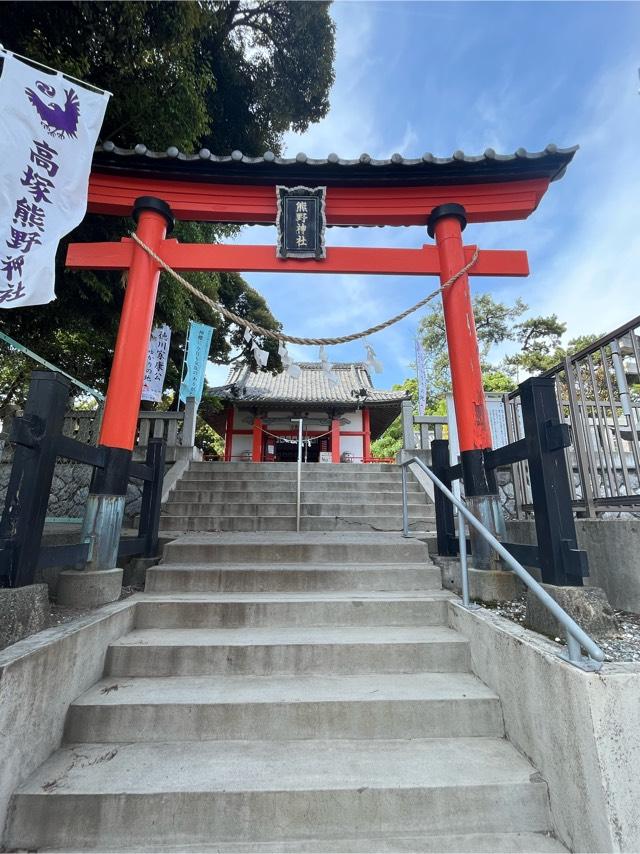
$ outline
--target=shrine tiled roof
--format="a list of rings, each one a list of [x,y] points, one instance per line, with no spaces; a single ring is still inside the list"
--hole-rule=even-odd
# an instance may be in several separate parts
[[[374,389],[367,367],[364,363],[334,363],[332,368],[338,379],[338,383],[331,383],[322,369],[321,363],[300,363],[301,373],[299,378],[293,379],[285,372],[275,375],[266,372],[246,373],[246,368],[242,366],[231,368],[226,385],[212,389],[212,393],[224,399],[232,400],[238,403],[316,403],[355,404],[356,399],[352,393],[365,389],[367,393],[366,404],[397,405],[408,396],[404,391],[383,391]]]
[[[495,182],[541,178],[556,180],[561,177],[579,147],[562,148],[550,143],[543,151],[529,152],[521,147],[511,154],[498,154],[491,147],[479,155],[469,155],[459,150],[447,157],[438,157],[428,152],[419,157],[409,158],[397,153],[386,159],[377,159],[366,153],[356,158],[345,158],[333,153],[324,158],[313,158],[302,152],[292,157],[281,157],[269,151],[258,157],[250,157],[237,150],[227,155],[217,155],[205,148],[194,154],[182,152],[173,145],[162,151],[153,151],[141,143],[132,148],[120,148],[111,141],[106,141],[95,148],[93,164],[100,171],[124,170],[143,173],[181,174],[197,180],[217,179],[231,182],[250,179],[258,183],[276,180],[287,181],[319,181],[328,185],[342,181],[348,176],[350,182],[397,185]]]

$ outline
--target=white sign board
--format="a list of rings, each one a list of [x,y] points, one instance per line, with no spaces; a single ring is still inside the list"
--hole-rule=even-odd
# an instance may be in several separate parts
[[[505,409],[501,393],[486,393],[485,398],[492,437],[492,445],[493,449],[506,446],[509,442]],[[449,434],[449,449],[451,465],[457,465],[460,453],[454,402],[452,394],[448,394],[446,399]]]
[[[55,298],[55,255],[60,239],[80,223],[86,213],[88,182],[94,148],[108,102],[108,93],[92,91],[63,77],[23,63],[9,53],[0,53],[4,60],[0,82],[0,308],[18,308],[49,303]]]
[[[147,357],[141,400],[159,402],[162,398],[165,377],[166,373],[171,335],[171,329],[167,324],[154,328],[151,335]]]

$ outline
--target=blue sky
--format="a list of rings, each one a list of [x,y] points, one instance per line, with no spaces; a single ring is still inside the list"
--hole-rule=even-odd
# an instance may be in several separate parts
[[[490,147],[507,154],[521,147],[535,152],[549,143],[582,146],[564,178],[552,185],[538,210],[524,222],[474,225],[465,230],[465,241],[486,248],[527,249],[532,273],[528,279],[474,279],[471,288],[511,302],[519,295],[530,305],[530,313],[555,313],[568,324],[568,336],[591,332],[604,333],[640,313],[640,32],[640,3],[524,2],[502,3],[356,2],[337,0],[331,9],[336,25],[336,75],[328,117],[304,133],[286,137],[287,153],[323,157],[333,151],[344,157],[356,157],[365,151],[374,156],[419,156],[427,150],[444,157],[458,148],[475,155]],[[335,336],[368,327],[415,303],[437,284],[434,278],[249,274],[245,278],[262,293],[287,331],[294,335]],[[375,386],[385,389],[411,375],[419,313],[370,340],[384,364],[384,373],[374,378]],[[420,246],[429,240],[422,228],[333,229],[328,232],[328,245]],[[364,359],[364,346],[355,343],[328,350],[333,362]],[[243,243],[275,243],[272,228],[245,228],[236,240]],[[290,348],[296,359],[316,360],[318,348]],[[223,382],[227,370],[222,365],[208,370],[209,382]]]

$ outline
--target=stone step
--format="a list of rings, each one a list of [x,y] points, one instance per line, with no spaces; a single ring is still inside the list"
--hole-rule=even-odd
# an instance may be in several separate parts
[[[535,769],[503,738],[432,738],[405,740],[342,740],[166,742],[121,744],[94,743],[65,747],[52,756],[14,795],[4,844],[10,849],[60,848],[67,850],[111,848],[124,851],[161,846],[183,852],[186,846],[214,845],[224,852],[230,842],[250,844],[284,840],[299,850],[298,840],[354,838],[403,834],[443,835],[449,833],[543,833],[551,830],[546,784],[536,781]]]
[[[179,485],[170,494],[170,501],[189,503],[214,503],[218,502],[233,503],[296,503],[296,488],[289,490],[257,488],[227,489],[223,488],[196,490]],[[374,500],[380,504],[400,506],[402,501],[402,490],[360,490],[354,489],[339,491],[332,489],[320,489],[302,488],[301,499],[303,503],[339,502],[344,503],[352,502],[356,503]],[[425,492],[416,485],[408,491],[408,497],[411,504],[424,504],[432,506]]]
[[[262,463],[258,465],[251,462],[235,462],[191,461],[189,471],[223,471],[250,472],[260,470],[297,471],[297,462],[290,462]],[[399,466],[395,464],[379,463],[372,463],[366,464],[358,463],[322,464],[301,462],[302,472],[312,472],[321,467],[330,472],[338,469],[342,472],[374,471],[383,473],[399,471]]]
[[[273,532],[296,532],[296,515],[255,517],[245,516],[193,516],[169,515],[165,513],[160,517],[159,531],[186,532]]]
[[[166,628],[222,628],[290,626],[420,626],[445,625],[447,621],[447,602],[451,597],[449,593],[437,593],[429,595],[377,593],[347,592],[320,593],[226,594],[153,596],[149,593],[136,604],[135,629]]]
[[[296,531],[296,518],[295,513],[289,516],[190,516],[163,514],[160,520],[160,531],[187,532],[191,531],[216,532],[249,532]],[[403,517],[397,514],[384,514],[365,516],[356,515],[334,516],[320,516],[302,515],[300,525],[300,531],[348,531],[355,530],[391,532],[403,530]],[[426,532],[435,529],[435,519],[430,515],[411,514],[409,530]]]
[[[296,502],[282,502],[279,495],[273,495],[269,501],[249,502],[240,502],[229,501],[212,503],[208,502],[185,502],[171,498],[163,507],[163,515],[196,516],[254,516],[267,517],[296,515]],[[361,516],[390,514],[401,512],[402,504],[399,498],[394,504],[378,502],[374,494],[370,501],[364,502],[358,494],[352,494],[352,501],[334,500],[330,503],[305,501],[301,503],[301,515],[318,517],[336,515]],[[417,500],[411,500],[408,505],[410,515],[414,518],[434,518],[435,511],[434,506]]]
[[[416,539],[407,539],[396,533],[355,532],[341,533],[273,533],[256,534],[211,533],[189,534],[177,538],[166,545],[163,560],[167,563],[250,563],[254,565],[265,563],[339,563],[344,565],[354,561],[358,563],[395,563],[401,565],[406,562],[430,561],[426,544]]]
[[[424,832],[388,834],[374,837],[367,833],[356,837],[332,837],[243,842],[225,840],[223,849],[217,844],[201,844],[193,845],[182,843],[177,846],[159,844],[149,847],[136,843],[135,850],[136,854],[143,852],[154,854],[218,854],[223,850],[226,854],[372,854],[398,854],[402,852],[409,854],[483,854],[556,854],[569,851],[549,832],[476,833],[462,834],[429,834]],[[96,851],[122,854],[122,849],[114,849],[101,845],[99,849],[83,847],[82,851]],[[48,848],[47,851],[62,851]],[[66,849],[62,854],[69,854]]]
[[[267,468],[258,467],[254,470],[240,471],[219,470],[210,472],[199,469],[190,469],[182,475],[182,481],[235,482],[263,481],[268,483],[297,481],[297,473],[294,469],[286,471],[274,468]],[[338,468],[326,468],[321,466],[314,469],[308,469],[301,473],[302,480],[306,482],[324,481],[333,483],[344,482],[401,484],[401,470],[390,471],[386,473],[366,470],[361,468],[356,471],[345,471]]]
[[[176,491],[193,491],[228,494],[235,492],[268,491],[276,494],[283,491],[296,493],[297,484],[295,480],[278,480],[267,478],[261,479],[231,480],[197,479],[193,478],[187,479],[182,478],[177,486]],[[315,479],[301,482],[301,491],[330,491],[334,493],[361,492],[369,495],[378,491],[393,492],[398,496],[402,496],[401,483],[391,483],[387,481],[339,480]],[[425,492],[417,482],[409,482],[408,487],[408,492],[418,495]]]
[[[253,565],[249,563],[235,564],[161,564],[147,569],[145,593],[188,592],[263,592],[376,591],[395,592],[416,591],[429,592],[441,590],[441,571],[429,561],[424,563],[388,564],[364,563],[347,565],[282,563]]]
[[[469,644],[459,633],[442,626],[416,627],[377,626],[371,627],[321,627],[296,627],[216,629],[144,629],[135,630],[112,643],[107,651],[105,673],[112,677],[210,676],[217,675],[306,675],[319,674],[350,675],[374,673],[465,672],[469,670]]]
[[[504,733],[499,699],[473,675],[461,673],[420,673],[364,676],[222,677],[137,678],[121,681],[104,678],[72,704],[67,717],[65,733],[66,742],[154,742],[253,739],[258,732],[262,740],[346,738],[373,739],[449,737],[501,737]]]
[[[293,471],[289,472],[264,471],[259,473],[250,472],[212,472],[186,471],[182,477],[182,481],[199,481],[213,483],[245,483],[254,482],[292,484],[297,483],[297,473]],[[344,473],[336,472],[332,474],[322,469],[317,472],[302,472],[301,483],[356,483],[363,484],[374,483],[385,484],[390,488],[402,485],[400,472],[387,474],[372,472],[364,473],[350,472]]]
[[[495,854],[567,854],[568,850],[549,832],[443,834],[426,834],[422,831],[412,834],[400,833],[374,837],[363,833],[356,838],[347,837],[289,839],[249,842],[224,841],[224,846],[199,844],[193,845],[182,843],[176,846],[159,844],[149,847],[137,842],[134,849],[112,848],[102,844],[98,848],[83,846],[82,851],[103,854],[119,854],[133,850],[137,854],[218,854],[222,851],[226,854],[332,854],[398,854],[402,851],[411,854]],[[68,848],[48,848],[40,850],[56,854],[69,854]]]

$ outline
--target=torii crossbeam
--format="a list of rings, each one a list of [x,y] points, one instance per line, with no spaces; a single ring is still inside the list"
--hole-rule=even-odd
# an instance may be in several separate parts
[[[264,245],[184,244],[174,239],[162,239],[156,251],[171,268],[181,272],[257,272],[389,275],[440,275],[440,262],[437,247],[426,244],[418,249],[340,247],[327,247],[326,259],[318,260],[277,259],[273,247]],[[66,261],[68,268],[103,270],[130,270],[135,244],[131,238],[123,238],[120,243],[96,243],[70,244]],[[518,250],[481,250],[470,275],[486,277],[527,276],[529,272],[527,252]],[[476,246],[464,246],[465,264],[472,259]]]

